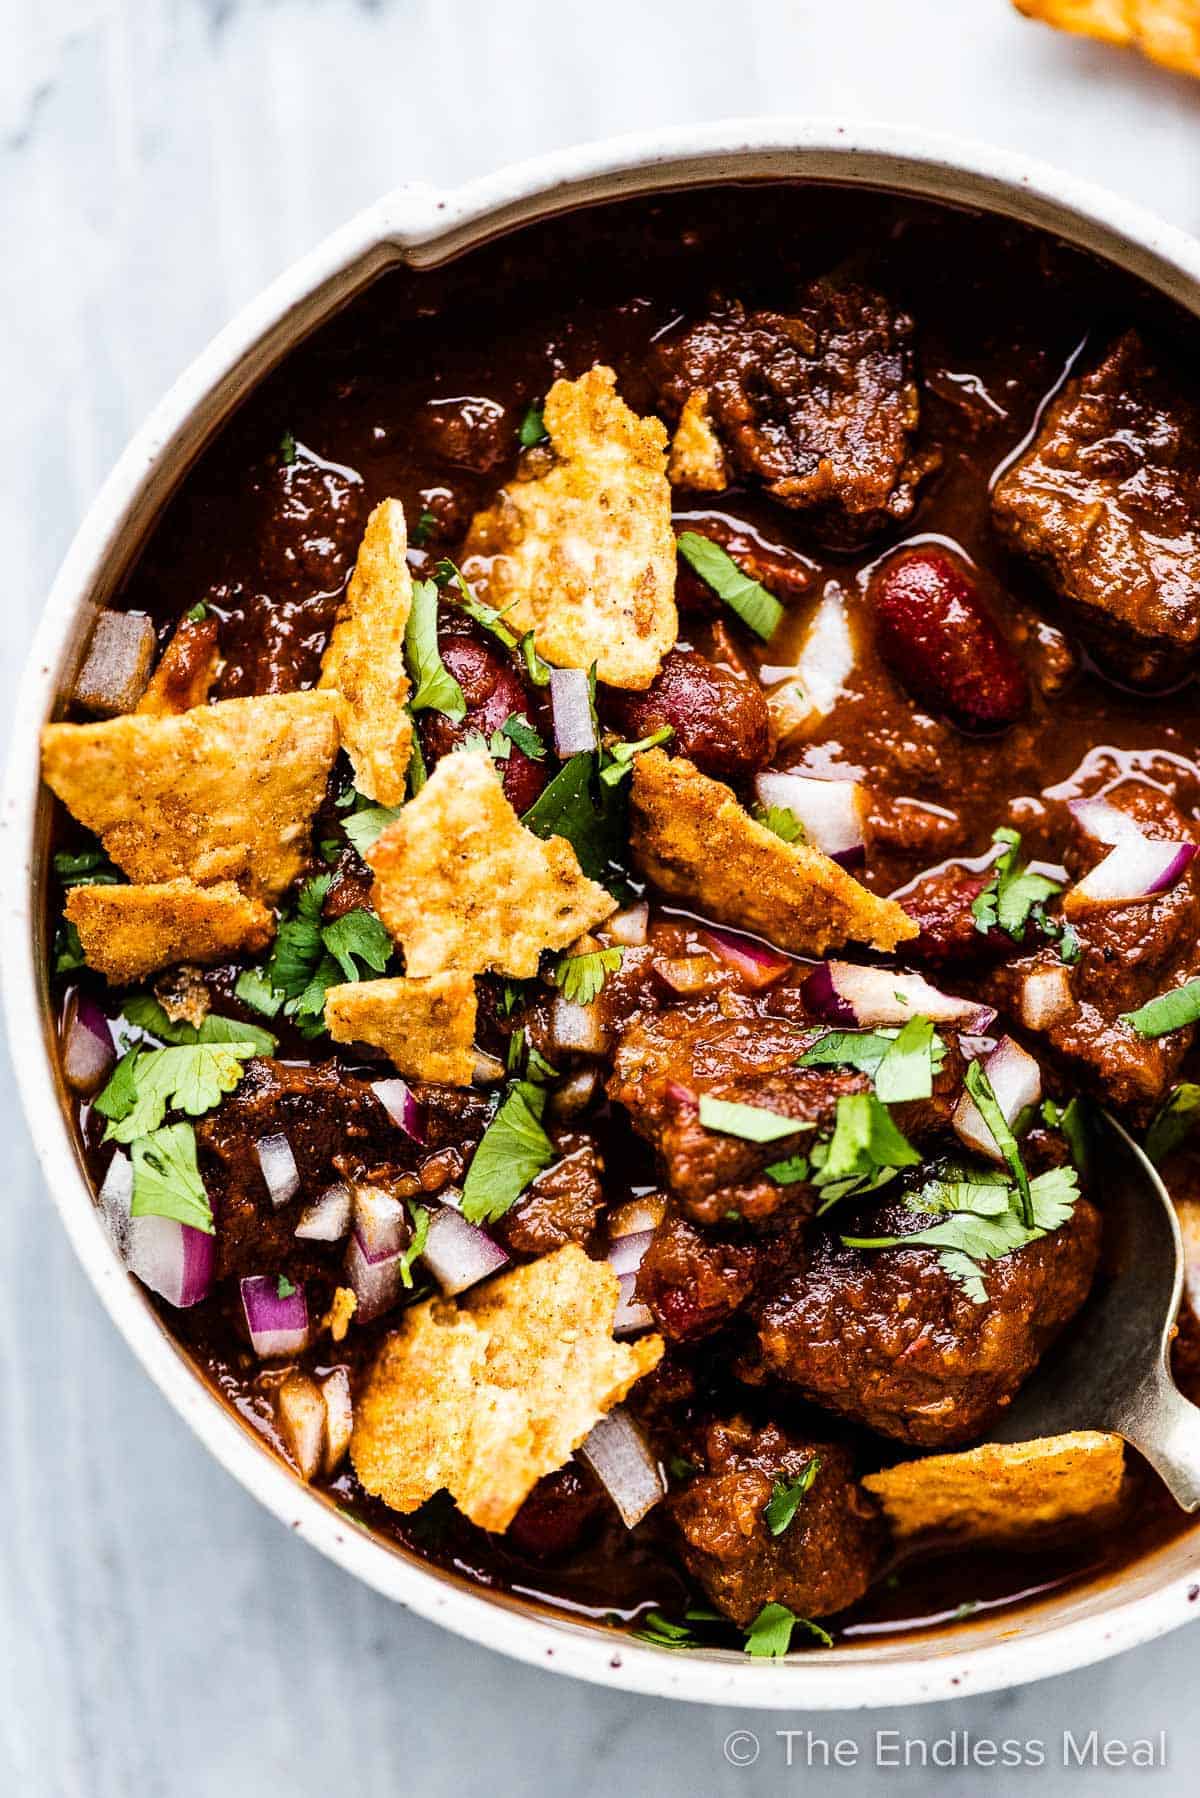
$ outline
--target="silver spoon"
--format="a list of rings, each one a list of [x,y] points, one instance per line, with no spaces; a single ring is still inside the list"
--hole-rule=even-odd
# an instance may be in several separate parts
[[[1200,1509],[1200,1408],[1180,1395],[1169,1372],[1169,1345],[1183,1290],[1184,1250],[1174,1206],[1154,1167],[1122,1127],[1106,1113],[1099,1114],[1092,1140],[1092,1157],[1105,1224],[1105,1255],[1091,1296],[1064,1338],[1042,1361],[989,1439],[1010,1444],[1082,1429],[1111,1431],[1135,1446],[1156,1470],[1179,1505],[1188,1512]]]

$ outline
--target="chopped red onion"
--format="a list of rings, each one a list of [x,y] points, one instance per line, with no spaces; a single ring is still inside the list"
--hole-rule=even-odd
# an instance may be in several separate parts
[[[127,1266],[140,1280],[175,1308],[188,1308],[208,1297],[215,1266],[215,1237],[174,1220],[154,1215],[130,1217],[128,1227]]]
[[[636,947],[645,945],[648,937],[649,915],[649,902],[643,901],[615,913],[604,923],[603,932],[615,942],[624,946]]]
[[[286,1297],[279,1296],[279,1278],[273,1275],[245,1277],[240,1282],[241,1299],[252,1346],[261,1359],[299,1354],[307,1346],[309,1329],[307,1302],[303,1284],[296,1285]]]
[[[967,1033],[986,1032],[997,1015],[995,1009],[939,992],[920,975],[894,972],[888,969],[831,960],[821,965],[805,980],[802,991],[805,1002],[813,1012],[831,1022],[860,1027],[903,1025],[914,1016],[923,1015],[935,1023],[960,1024]]]
[[[563,760],[578,753],[595,751],[598,746],[592,708],[589,679],[586,670],[569,668],[551,670],[549,685],[552,711],[555,751]]]
[[[103,610],[98,617],[86,658],[74,683],[73,696],[82,707],[99,716],[112,717],[132,711],[142,696],[147,685],[156,648],[156,634],[151,618],[140,614]]]
[[[1115,845],[1127,838],[1143,835],[1136,822],[1128,813],[1104,798],[1091,797],[1073,800],[1068,803],[1068,810],[1085,834],[1104,844]]]
[[[662,1471],[633,1420],[623,1407],[617,1407],[595,1425],[578,1451],[605,1487],[627,1528],[632,1528],[665,1496],[666,1484]]]
[[[608,1035],[604,1025],[602,1010],[597,1001],[584,1006],[560,996],[556,997],[551,1008],[549,1038],[552,1053],[575,1053],[595,1055],[603,1054],[608,1047]]]
[[[1018,1006],[1021,1023],[1030,1031],[1043,1031],[1050,1028],[1063,1017],[1070,1014],[1074,1007],[1069,974],[1065,966],[1059,965],[1029,972],[1023,977],[1020,988]]]
[[[405,1082],[398,1077],[372,1082],[372,1090],[395,1124],[414,1141],[420,1144],[425,1142],[424,1124],[420,1108]]]
[[[323,1470],[328,1475],[334,1473],[348,1449],[352,1432],[353,1416],[351,1387],[348,1369],[343,1366],[337,1366],[319,1382],[326,1418],[326,1441]]]
[[[443,1205],[431,1215],[426,1243],[422,1258],[448,1297],[466,1290],[507,1265],[509,1260],[507,1253],[482,1230],[471,1224],[452,1206]]]
[[[113,1155],[97,1195],[101,1212],[113,1243],[123,1260],[127,1260],[133,1183],[132,1159],[119,1147]]]
[[[1169,889],[1183,876],[1198,851],[1196,844],[1152,841],[1139,834],[1122,838],[1110,851],[1066,896],[1064,903],[1068,909],[1080,909],[1091,906],[1116,906],[1144,900]]]
[[[305,1483],[309,1481],[320,1471],[325,1450],[326,1408],[321,1393],[314,1382],[305,1375],[293,1372],[283,1381],[275,1395],[276,1422],[282,1442]]]
[[[64,1014],[62,1063],[64,1079],[71,1090],[90,1099],[103,1087],[116,1062],[116,1052],[108,1020],[95,997],[83,988],[76,988],[69,997]]]
[[[653,964],[655,972],[673,992],[682,996],[691,996],[708,991],[721,976],[711,956],[693,954],[676,957],[656,958]]]
[[[759,774],[755,780],[758,799],[766,807],[777,806],[787,808],[803,826],[808,840],[823,853],[847,868],[861,866],[865,859],[865,791],[859,783],[851,779],[818,779],[792,772],[770,770]]]
[[[854,666],[855,651],[844,597],[836,584],[830,581],[811,620],[794,667],[764,667],[761,677],[779,682],[768,694],[768,704],[780,741],[786,743],[808,731],[818,719],[832,711]]]
[[[555,1087],[550,1099],[550,1110],[556,1119],[566,1119],[577,1115],[588,1107],[595,1096],[600,1080],[599,1071],[594,1067],[585,1067],[577,1070]]]
[[[734,969],[752,987],[761,989],[775,982],[794,965],[792,958],[752,938],[709,927],[703,934],[705,942],[726,964]]]
[[[300,1186],[300,1174],[291,1145],[286,1135],[280,1132],[272,1134],[255,1142],[253,1147],[273,1205],[277,1210],[294,1198]]]
[[[303,1210],[295,1231],[296,1238],[320,1242],[337,1242],[349,1232],[353,1213],[353,1201],[349,1189],[345,1184],[337,1183],[328,1188]]]
[[[968,1061],[984,1058],[996,1048],[998,1039],[991,1035],[971,1033],[961,1033],[958,1038],[958,1045],[963,1056]]]
[[[635,1235],[643,1232],[652,1233],[662,1221],[666,1208],[664,1196],[658,1191],[651,1191],[626,1201],[614,1208],[607,1219],[611,1241],[622,1235]]]
[[[1042,1078],[1039,1063],[1012,1038],[1005,1036],[983,1062],[983,1067],[1004,1117],[1011,1126],[1025,1109],[1038,1103],[1042,1093]],[[964,1090],[955,1109],[952,1120],[954,1129],[966,1146],[994,1161],[1003,1163],[1004,1157],[970,1094]]]
[[[611,1243],[607,1259],[617,1274],[636,1273],[655,1233],[651,1227],[616,1236]]]
[[[375,1263],[406,1247],[409,1237],[409,1216],[404,1202],[388,1193],[384,1189],[364,1183],[356,1183],[353,1189],[354,1233],[367,1260]]]
[[[653,1312],[636,1295],[636,1270],[618,1275],[620,1295],[612,1327],[614,1336],[619,1337],[633,1334],[650,1327],[654,1322]]]
[[[357,1234],[352,1234],[347,1245],[344,1263],[345,1275],[356,1297],[355,1321],[365,1324],[373,1321],[392,1307],[405,1289],[403,1258],[405,1251],[401,1247],[374,1259],[367,1255]]]

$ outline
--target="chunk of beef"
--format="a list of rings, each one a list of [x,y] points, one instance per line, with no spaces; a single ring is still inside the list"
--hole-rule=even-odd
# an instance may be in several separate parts
[[[1200,645],[1200,403],[1195,388],[1156,356],[1131,329],[1111,345],[1099,363],[1069,383],[1049,407],[1031,448],[1002,476],[993,493],[993,517],[1003,536],[1040,565],[1059,594],[1074,606],[1098,653],[1124,681],[1155,684],[1177,680],[1183,659],[1193,656]]]
[[[802,291],[790,315],[767,311],[748,313],[736,302],[717,310],[660,347],[657,370],[664,407],[676,417],[693,392],[707,393],[709,415],[727,457],[741,477],[757,479],[782,504],[805,512],[818,536],[836,546],[858,543],[892,519],[904,519],[912,512],[918,469],[910,453],[919,413],[918,388],[913,374],[912,321],[877,294],[855,285],[819,280]]]
[[[786,1433],[772,1423],[757,1428],[742,1418],[712,1424],[707,1433],[704,1470],[667,1499],[668,1511],[681,1536],[684,1563],[719,1609],[744,1628],[767,1603],[779,1603],[803,1617],[823,1617],[846,1608],[864,1594],[879,1563],[886,1534],[874,1500],[855,1481],[849,1451],[840,1445],[806,1440]],[[777,1483],[788,1486],[803,1477],[816,1461],[811,1487],[801,1496],[791,1523],[776,1536],[763,1517]]]
[[[799,1247],[796,1267],[762,1306],[758,1316],[759,1360],[746,1368],[747,1376],[770,1374],[794,1385],[807,1397],[887,1435],[924,1448],[950,1447],[976,1440],[992,1425],[1051,1342],[1085,1302],[1100,1251],[1100,1219],[1093,1207],[1081,1197],[1066,1225],[1013,1253],[984,1264],[987,1301],[978,1305],[942,1265],[934,1248],[850,1249],[840,1237],[908,1234],[932,1222],[899,1203],[839,1207],[837,1226],[811,1230]]]
[[[495,1233],[512,1253],[539,1256],[570,1242],[585,1244],[594,1231],[604,1199],[600,1176],[604,1166],[592,1137],[561,1132],[555,1144],[561,1158],[539,1175],[496,1226]]]
[[[499,644],[445,607],[438,627],[443,664],[460,685],[467,708],[465,717],[457,723],[438,710],[425,709],[417,717],[423,755],[429,768],[474,735],[481,735],[489,744],[510,718],[522,716],[536,727],[539,710]],[[548,761],[530,757],[515,744],[504,738],[508,753],[500,764],[505,795],[519,814],[530,808],[548,780]]]
[[[725,781],[746,780],[769,761],[772,751],[772,735],[765,697],[758,683],[710,661],[691,650],[674,650],[668,654],[657,677],[645,692],[605,690],[605,717],[627,738],[638,741],[669,725],[675,732],[669,748],[681,751],[705,773]]]
[[[753,1291],[771,1249],[751,1241],[738,1241],[697,1229],[672,1208],[658,1226],[639,1268],[636,1289],[638,1298],[649,1306],[662,1333],[670,1340],[692,1341],[724,1325],[741,1307]]]

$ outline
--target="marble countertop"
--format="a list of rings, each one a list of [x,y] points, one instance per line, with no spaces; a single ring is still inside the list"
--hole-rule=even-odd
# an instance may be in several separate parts
[[[639,126],[784,111],[908,122],[989,138],[1074,168],[1200,230],[1200,88],[1124,56],[1025,25],[1003,0],[860,0],[820,8],[800,0],[606,0],[602,8],[552,0],[6,0],[0,79],[0,296],[3,414],[0,537],[8,546],[7,626],[0,638],[0,701],[5,717],[43,595],[84,508],[127,437],[170,380],[242,301],[344,217],[403,178],[451,183],[545,148]],[[38,1798],[233,1798],[278,1787],[299,1798],[575,1793],[779,1791],[810,1777],[840,1791],[979,1793],[1040,1778],[1040,1790],[1191,1791],[1200,1743],[1200,1634],[1186,1632],[1072,1677],[948,1706],[826,1718],[695,1709],[589,1688],[504,1662],[394,1608],[293,1540],[210,1460],[138,1370],[77,1269],[42,1187],[6,1065],[0,1078],[0,1140],[7,1141],[0,1286],[0,1791]],[[875,1728],[931,1740],[951,1733],[1046,1742],[1042,1772],[970,1771],[958,1766],[876,1770]],[[1062,1765],[1062,1730],[1128,1740],[1168,1733],[1166,1768],[1095,1771]],[[857,1764],[809,1774],[798,1737],[789,1771],[779,1728],[857,1743]],[[762,1738],[756,1765],[733,1766],[722,1745],[742,1725]]]

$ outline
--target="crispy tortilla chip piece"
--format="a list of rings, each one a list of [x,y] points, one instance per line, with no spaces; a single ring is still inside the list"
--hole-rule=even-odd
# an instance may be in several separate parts
[[[542,949],[562,949],[617,908],[605,890],[582,874],[572,846],[562,837],[540,840],[522,825],[502,789],[488,754],[457,752],[443,757],[425,786],[382,833],[366,857],[376,876],[373,891],[374,908],[393,937],[402,944],[409,976],[424,977],[451,969],[465,974],[493,970],[528,978],[535,974]]]
[[[186,878],[148,885],[81,885],[68,891],[64,915],[77,928],[86,962],[114,984],[126,984],[183,961],[210,964],[264,949],[275,933],[275,917],[259,900],[246,897],[232,881],[204,887]]]
[[[159,716],[178,715],[206,703],[221,662],[218,620],[210,615],[199,619],[184,618],[176,628],[136,708],[137,714]]]
[[[474,1068],[474,1037],[477,1005],[474,978],[468,974],[447,971],[424,979],[386,978],[334,986],[326,993],[325,1018],[332,1038],[339,1042],[362,1042],[384,1050],[401,1076],[458,1085],[470,1084]]]
[[[964,1451],[904,1462],[864,1477],[862,1484],[878,1498],[897,1538],[906,1538],[937,1531],[993,1541],[1013,1541],[1045,1527],[1086,1519],[1096,1523],[1117,1510],[1124,1476],[1124,1444],[1119,1436],[1084,1430],[1018,1444],[991,1444]]]
[[[668,466],[670,484],[694,491],[722,491],[729,485],[726,457],[709,416],[707,390],[699,389],[690,394],[684,404],[671,444]]]
[[[507,625],[519,632],[534,630],[537,650],[555,665],[586,668],[596,662],[599,679],[613,686],[641,690],[649,686],[678,633],[674,599],[675,549],[665,451],[667,431],[657,419],[639,419],[616,394],[613,370],[599,366],[575,381],[555,381],[544,405],[544,422],[558,459],[545,474],[503,488],[494,506],[474,517],[465,547],[464,574],[486,588],[490,604],[504,611]]]
[[[339,694],[339,722],[359,791],[377,803],[391,806],[403,803],[412,742],[412,721],[405,707],[410,691],[403,643],[414,590],[406,559],[407,537],[403,506],[389,498],[370,512],[342,609],[323,658],[320,686]]]
[[[489,1281],[457,1305],[437,1298],[406,1311],[399,1329],[387,1337],[356,1404],[350,1457],[362,1486],[399,1512],[411,1512],[444,1487],[471,1521],[490,1532],[504,1531],[539,1478],[563,1465],[596,1424],[661,1357],[664,1343],[657,1335],[622,1344],[611,1339],[620,1286],[612,1269],[573,1244]]]
[[[186,876],[202,884],[231,879],[267,902],[277,899],[305,864],[311,819],[320,804],[339,742],[334,694],[302,691],[230,700],[170,717],[126,715],[98,724],[51,724],[42,735],[44,779],[77,819],[100,836],[111,859],[135,882],[148,884]]]
[[[1172,69],[1200,76],[1200,3],[1196,0],[1015,0],[1018,10],[1030,18],[1069,31],[1119,45],[1134,45],[1152,59]]]
[[[918,934],[918,927],[895,902],[876,897],[822,853],[803,843],[788,844],[751,818],[726,786],[700,773],[690,761],[653,750],[635,757],[631,809],[631,845],[635,863],[664,893],[692,901],[709,917],[762,934],[786,950],[816,954],[854,940],[887,950]]]

